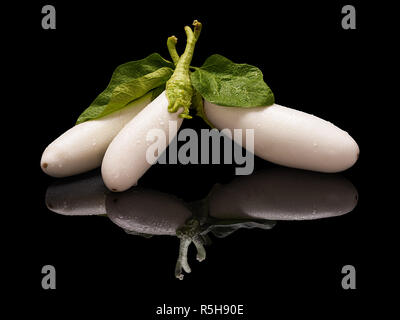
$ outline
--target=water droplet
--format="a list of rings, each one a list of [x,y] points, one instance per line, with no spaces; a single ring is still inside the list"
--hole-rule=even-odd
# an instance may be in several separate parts
[[[138,139],[136,142],[136,143],[138,146],[141,142],[142,141]]]
[[[160,124],[161,126],[164,125],[164,121],[160,121]]]
[[[93,141],[92,146],[96,146],[96,144],[98,143],[94,142]]]
[[[313,144],[314,147],[317,147],[318,145],[315,141]]]
[[[155,140],[150,138],[151,137],[146,137],[146,145],[149,146],[151,144],[153,144],[151,143]]]

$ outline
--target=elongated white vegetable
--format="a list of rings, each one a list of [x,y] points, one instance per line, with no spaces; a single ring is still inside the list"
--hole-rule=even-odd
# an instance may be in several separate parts
[[[168,108],[169,102],[164,91],[124,127],[113,140],[106,151],[102,164],[102,176],[105,184],[110,190],[118,192],[126,190],[137,183],[138,179],[150,168],[153,163],[150,163],[146,157],[147,149],[155,141],[149,141],[147,136],[150,130],[160,130],[164,133],[167,142],[171,141],[176,134],[181,125],[183,120],[179,115],[181,111],[174,113],[169,113]],[[174,121],[176,125],[171,127],[169,121]],[[164,150],[160,147],[158,157]]]
[[[100,166],[102,161],[103,156],[108,146],[117,133],[151,101],[151,94],[148,94],[133,102],[124,108],[102,118],[84,122],[73,127],[67,131],[49,145],[42,154],[41,163],[42,170],[47,174],[56,177],[65,177],[85,172]]]
[[[209,121],[218,129],[254,129],[254,152],[257,156],[274,163],[290,167],[323,172],[338,172],[350,168],[357,160],[359,152],[358,145],[348,133],[340,129],[331,123],[315,116],[300,111],[275,104],[266,107],[244,108],[219,106],[204,100],[204,110]],[[236,142],[246,147],[244,139]]]

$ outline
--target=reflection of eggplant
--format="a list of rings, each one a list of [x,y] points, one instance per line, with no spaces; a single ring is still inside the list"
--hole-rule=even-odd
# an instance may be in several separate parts
[[[71,178],[67,178],[57,182],[48,187],[45,199],[48,209],[57,213],[65,215],[103,215],[106,213],[105,208],[105,194],[107,193],[107,189],[104,185],[101,176],[98,172],[91,172],[91,173]]]
[[[51,211],[67,215],[84,215],[107,214],[111,221],[130,234],[148,237],[155,235],[166,235],[177,236],[180,240],[179,254],[175,270],[175,277],[183,279],[183,271],[191,272],[188,262],[188,248],[192,242],[197,248],[197,260],[202,261],[206,256],[204,245],[210,242],[207,234],[210,232],[220,239],[242,228],[254,228],[271,229],[277,220],[305,220],[336,216],[349,212],[356,206],[358,195],[354,186],[345,178],[337,174],[325,174],[285,168],[279,168],[256,172],[252,175],[238,177],[228,184],[215,186],[205,199],[187,203],[172,195],[149,189],[135,187],[121,193],[110,193],[104,185],[100,174],[95,175],[91,174],[67,179],[49,186],[46,195],[46,204]]]
[[[108,193],[106,200],[106,208],[108,217],[116,224],[122,228],[128,233],[143,235],[171,235],[180,237],[180,244],[179,255],[176,266],[175,275],[178,279],[183,279],[182,269],[189,273],[191,271],[187,259],[187,254],[189,246],[193,241],[198,251],[197,257],[200,262],[205,259],[205,251],[202,242],[198,239],[199,225],[198,219],[189,219],[193,216],[191,212],[184,202],[173,196],[168,194],[149,189],[139,188],[132,188],[122,193]]]
[[[357,203],[358,197],[357,190],[349,181],[339,174],[325,174],[285,168],[274,169],[257,172],[250,176],[242,176],[235,179],[229,184],[217,187],[211,192],[209,200],[209,212],[211,216],[219,219],[246,218],[276,220],[303,220],[316,219],[341,215],[352,211]]]
[[[111,193],[107,195],[106,202],[106,209],[108,217],[116,224],[125,230],[144,234],[161,235],[176,235],[177,229],[183,226],[188,218],[191,217],[191,213],[181,200],[169,194],[164,193],[149,189],[137,188],[133,188],[123,193]]]

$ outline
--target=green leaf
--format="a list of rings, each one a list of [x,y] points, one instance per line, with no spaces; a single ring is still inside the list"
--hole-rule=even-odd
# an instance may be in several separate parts
[[[112,112],[116,109],[119,110],[120,106],[124,106],[130,102],[142,96],[148,92],[152,89],[156,88],[164,84],[170,78],[173,73],[172,69],[168,67],[163,67],[153,72],[145,75],[144,76],[122,84],[117,86],[112,93],[111,98],[107,106],[107,110]]]
[[[160,86],[152,90],[152,92],[151,101],[152,101],[158,97],[165,89],[166,88],[166,84],[165,83]]]
[[[174,64],[164,59],[158,53],[154,53],[143,59],[129,62],[121,65],[116,68],[106,89],[101,93],[97,97],[92,103],[79,117],[76,124],[86,121],[99,118],[121,109],[134,100],[140,98],[152,89],[162,86],[170,78],[173,73]]]
[[[191,75],[191,81],[194,88],[207,100],[211,102],[222,106],[243,107],[252,107],[273,105],[274,101],[274,96],[271,90],[264,81],[262,72],[256,67],[246,64],[237,64],[222,56],[216,54],[209,57],[201,67],[196,69]]]

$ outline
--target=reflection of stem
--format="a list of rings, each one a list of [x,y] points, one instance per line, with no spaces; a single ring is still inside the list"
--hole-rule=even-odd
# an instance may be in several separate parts
[[[195,245],[197,250],[197,254],[196,259],[200,262],[204,260],[205,260],[206,256],[206,252],[202,242],[202,238],[198,235],[197,235],[193,238],[193,242]]]
[[[191,271],[190,267],[188,263],[187,258],[188,248],[191,242],[192,242],[190,238],[184,237],[183,236],[180,240],[179,256],[176,264],[175,273],[176,278],[182,280],[184,276],[182,272],[182,268],[186,273],[190,273]]]
[[[190,273],[191,269],[188,262],[188,249],[192,241],[196,247],[197,253],[196,257],[199,262],[203,261],[206,257],[206,251],[204,247],[204,241],[201,232],[201,225],[199,221],[195,218],[190,218],[182,227],[177,230],[176,234],[180,239],[179,255],[177,261],[175,269],[175,277],[181,280],[185,277],[182,272],[182,268],[185,272]]]

